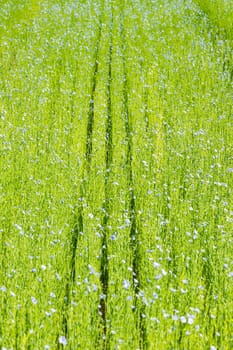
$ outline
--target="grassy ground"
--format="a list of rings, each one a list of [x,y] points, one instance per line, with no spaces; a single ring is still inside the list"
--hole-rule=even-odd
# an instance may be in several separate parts
[[[1,243],[0,299],[1,303],[0,334],[0,349],[161,349],[231,349],[233,345],[232,323],[233,291],[232,223],[233,219],[232,45],[231,1],[203,2],[187,0],[129,1],[120,0],[76,1],[19,1],[1,1],[0,22],[0,121],[1,210],[0,223]],[[221,12],[229,19],[223,22]]]

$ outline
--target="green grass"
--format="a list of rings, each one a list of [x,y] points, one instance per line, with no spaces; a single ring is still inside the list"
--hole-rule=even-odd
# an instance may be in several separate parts
[[[0,298],[1,311],[0,326],[0,349],[162,349],[229,349],[233,347],[232,325],[233,289],[232,226],[233,218],[232,45],[230,1],[139,1],[109,0],[87,1],[1,1],[0,22],[0,184],[1,191],[0,240],[1,245]],[[222,12],[229,20],[223,22]]]

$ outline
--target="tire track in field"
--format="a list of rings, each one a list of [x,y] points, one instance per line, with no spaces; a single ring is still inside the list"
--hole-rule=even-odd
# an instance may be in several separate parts
[[[68,312],[71,301],[71,293],[72,287],[75,282],[76,274],[76,263],[75,263],[78,244],[79,239],[81,234],[83,231],[83,221],[82,206],[80,206],[78,210],[78,215],[77,213],[74,217],[74,222],[73,227],[71,231],[71,235],[70,256],[71,256],[69,270],[70,272],[67,278],[65,290],[65,294],[63,306],[62,317],[62,326],[63,334],[64,332],[66,338],[68,338],[69,334],[68,324],[69,318]],[[59,349],[63,347],[60,343],[58,346]]]
[[[81,235],[83,231],[83,208],[82,201],[84,197],[85,193],[85,181],[82,181],[80,188],[80,196],[81,203],[77,207],[74,216],[74,220],[73,227],[71,231],[70,258],[69,274],[67,278],[65,289],[65,293],[62,314],[62,330],[67,340],[69,337],[69,326],[68,328],[69,320],[69,307],[71,303],[71,295],[72,287],[75,281],[76,275],[76,257],[78,246],[78,242]],[[97,82],[97,79],[99,64],[98,60],[99,56],[99,50],[101,38],[102,26],[102,20],[103,8],[100,15],[100,19],[96,44],[94,59],[94,66],[91,83],[91,92],[88,115],[87,125],[86,148],[85,154],[86,158],[86,162],[84,166],[82,178],[85,180],[85,176],[89,173],[91,163],[92,147],[92,138],[94,119],[94,101]],[[63,348],[63,345],[58,343],[58,349]]]
[[[109,344],[107,334],[107,306],[108,294],[109,274],[108,251],[108,242],[107,238],[108,234],[108,223],[110,215],[111,207],[111,195],[110,193],[111,185],[109,180],[110,176],[112,161],[112,101],[111,96],[112,82],[112,33],[113,21],[112,14],[111,12],[110,27],[109,52],[108,57],[108,67],[107,90],[107,118],[106,122],[105,143],[105,161],[106,165],[105,176],[105,199],[103,204],[104,214],[102,225],[103,229],[102,233],[101,252],[100,280],[102,291],[100,302],[100,308],[99,310],[102,320],[103,329],[101,331],[100,337],[104,340],[103,349],[109,349]]]
[[[92,139],[94,120],[95,100],[94,102],[96,89],[97,82],[97,78],[99,67],[99,51],[101,39],[102,29],[102,21],[101,19],[99,26],[95,51],[94,60],[94,67],[91,84],[91,91],[89,107],[88,115],[87,128],[86,149],[87,170],[91,169],[90,168],[91,159],[92,151]]]
[[[125,17],[121,16],[121,25],[120,23],[121,31],[122,48],[123,66],[123,104],[125,120],[125,127],[127,146],[127,150],[126,165],[128,172],[128,185],[130,194],[128,203],[128,207],[130,224],[130,242],[132,254],[132,274],[134,293],[134,301],[135,309],[134,309],[136,320],[136,326],[138,327],[140,343],[140,349],[147,349],[147,333],[145,321],[144,317],[145,313],[145,305],[141,301],[139,297],[139,292],[141,288],[140,253],[139,241],[140,231],[137,220],[136,203],[136,199],[134,189],[132,164],[133,154],[132,125],[130,118],[128,94],[129,87],[128,86],[128,79],[126,57],[126,51],[125,44],[126,42],[124,25],[123,22]]]
[[[148,91],[148,87],[146,87],[144,91],[143,102],[144,100],[144,113],[145,127],[145,131],[148,132],[149,130],[149,115],[148,108],[149,110],[148,101],[148,95],[149,95]]]

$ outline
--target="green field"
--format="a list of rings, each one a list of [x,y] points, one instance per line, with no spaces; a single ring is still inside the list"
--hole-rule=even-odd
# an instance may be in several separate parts
[[[108,350],[233,350],[233,50],[233,0],[0,0],[0,277],[0,350],[53,350],[57,349]]]

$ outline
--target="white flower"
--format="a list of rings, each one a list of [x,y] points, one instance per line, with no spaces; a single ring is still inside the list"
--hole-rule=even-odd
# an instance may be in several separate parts
[[[188,324],[190,324],[190,325],[194,323],[194,316],[193,315],[189,315],[188,318]]]
[[[60,336],[59,339],[59,343],[63,345],[64,346],[68,345],[67,344],[67,341],[65,336]]]
[[[173,315],[172,318],[172,320],[176,321],[179,320],[179,316],[177,315]]]
[[[153,262],[153,266],[154,268],[158,268],[162,265],[161,264],[157,262]]]
[[[163,276],[164,275],[160,274],[155,277],[156,280],[160,280]]]
[[[131,221],[128,219],[125,220],[125,224],[128,228],[131,224]]]
[[[37,299],[35,297],[31,297],[31,299],[32,303],[36,305],[37,303]]]
[[[161,271],[163,276],[167,275],[167,273],[163,268]]]
[[[13,225],[20,231],[22,231],[23,230],[21,226],[17,224]]]
[[[185,316],[181,316],[180,319],[181,323],[186,323],[186,317]]]
[[[130,288],[130,284],[129,280],[124,280],[123,283],[123,288],[128,289]]]
[[[56,279],[60,281],[62,279],[59,273],[54,274],[56,275]]]

